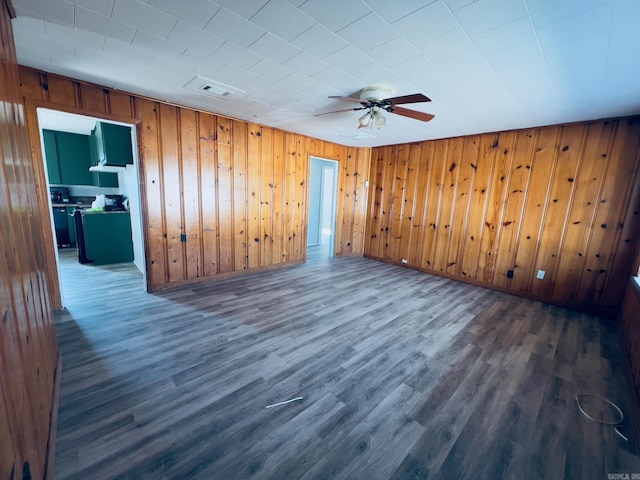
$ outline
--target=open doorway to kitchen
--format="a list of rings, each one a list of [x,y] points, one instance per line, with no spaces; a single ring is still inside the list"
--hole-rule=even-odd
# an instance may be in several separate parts
[[[307,258],[310,261],[334,256],[336,217],[336,208],[338,173],[338,162],[315,157],[311,157],[310,175],[308,225]]]
[[[54,238],[58,279],[64,308],[74,303],[74,298],[91,295],[101,299],[109,298],[109,292],[126,283],[131,288],[146,289],[146,275],[136,131],[134,125],[38,107],[37,112],[42,151],[49,193],[49,208]]]

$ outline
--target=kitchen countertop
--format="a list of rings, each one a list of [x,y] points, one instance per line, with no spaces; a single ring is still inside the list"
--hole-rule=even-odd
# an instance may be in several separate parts
[[[69,207],[86,208],[90,208],[92,204],[81,203],[77,203],[65,202],[63,203],[53,203],[52,206],[57,208],[60,207]]]

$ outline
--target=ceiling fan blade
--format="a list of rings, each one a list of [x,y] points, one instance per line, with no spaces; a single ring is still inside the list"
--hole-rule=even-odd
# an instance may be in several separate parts
[[[427,122],[433,119],[435,116],[431,114],[417,111],[401,107],[395,107],[391,113],[397,114],[403,116],[422,121]]]
[[[329,96],[328,98],[336,99],[339,100],[344,101],[361,104],[362,103],[361,100],[352,97],[336,96]]]
[[[417,93],[417,94],[408,95],[396,97],[394,97],[387,99],[392,105],[404,104],[411,103],[430,102],[431,100],[429,98],[422,94]]]
[[[336,113],[347,111],[351,111],[358,110],[358,108],[350,107],[348,108],[344,108],[336,110],[333,110],[325,112],[314,113],[314,116],[319,116]]]

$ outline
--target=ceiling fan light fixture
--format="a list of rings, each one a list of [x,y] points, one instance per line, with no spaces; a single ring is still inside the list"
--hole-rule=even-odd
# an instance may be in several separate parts
[[[367,111],[364,115],[361,116],[359,120],[359,124],[358,128],[367,128],[367,127],[371,128],[373,118],[371,112]]]
[[[386,124],[386,119],[382,114],[380,111],[375,111],[377,112],[374,112],[373,118],[378,129],[383,128]]]

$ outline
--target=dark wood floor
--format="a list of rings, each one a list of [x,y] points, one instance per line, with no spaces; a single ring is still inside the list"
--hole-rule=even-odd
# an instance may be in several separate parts
[[[318,254],[304,265],[150,295],[143,292],[141,276],[132,264],[100,267],[79,265],[66,253],[61,256],[67,310],[56,315],[63,366],[55,467],[57,479],[301,479],[537,478],[606,479],[614,473],[640,473],[640,461],[615,325],[593,317],[362,258],[324,258]],[[611,427],[593,423],[579,412],[575,396],[583,393],[602,395],[617,403],[625,413],[624,431],[631,440],[626,443]],[[299,396],[304,400],[269,409],[264,406]]]

